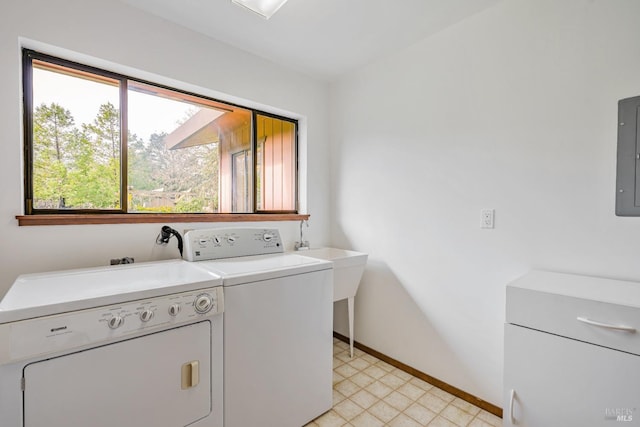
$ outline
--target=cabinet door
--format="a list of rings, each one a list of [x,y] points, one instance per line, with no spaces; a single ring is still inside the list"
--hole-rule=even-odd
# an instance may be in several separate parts
[[[640,426],[640,356],[614,350],[526,328],[507,324],[505,328],[504,426],[535,427],[599,426],[608,427],[617,425]],[[515,396],[511,400],[512,390]]]

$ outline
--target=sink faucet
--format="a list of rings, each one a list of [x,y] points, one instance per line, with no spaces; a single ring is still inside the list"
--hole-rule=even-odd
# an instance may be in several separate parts
[[[311,247],[309,247],[309,242],[304,240],[303,233],[303,226],[306,222],[307,229],[308,227],[308,221],[303,219],[300,223],[300,241],[296,242],[295,245],[295,250],[299,251],[303,250],[307,250]]]

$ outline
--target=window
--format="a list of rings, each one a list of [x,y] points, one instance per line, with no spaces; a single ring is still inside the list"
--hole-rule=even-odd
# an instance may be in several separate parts
[[[25,210],[27,214],[129,213],[139,214],[295,213],[297,209],[297,121],[261,112],[42,54],[29,50],[23,50],[25,127]]]

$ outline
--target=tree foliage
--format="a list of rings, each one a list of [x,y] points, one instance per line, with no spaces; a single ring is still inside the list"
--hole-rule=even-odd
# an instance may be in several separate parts
[[[34,111],[33,176],[34,208],[103,209],[118,209],[120,204],[120,121],[118,109],[111,103],[101,105],[93,122],[77,127],[70,111],[57,104],[39,105]],[[218,156],[217,147],[211,144],[168,151],[164,142],[166,134],[152,134],[147,142],[134,134],[128,133],[128,202],[132,211],[177,212],[216,212],[218,205]]]

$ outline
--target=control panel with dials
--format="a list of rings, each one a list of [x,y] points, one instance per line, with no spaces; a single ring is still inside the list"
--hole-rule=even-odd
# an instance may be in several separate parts
[[[185,246],[185,260],[190,261],[199,261],[234,257],[280,253],[284,252],[281,236],[278,229],[256,228],[220,228],[216,229],[199,229],[187,231],[184,236]]]
[[[42,354],[92,345],[117,339],[124,339],[145,332],[151,332],[187,323],[191,323],[221,314],[224,310],[223,287],[218,286],[134,301],[38,318],[0,325],[0,336],[9,335],[9,353],[0,351],[0,363],[8,360],[18,360]]]

